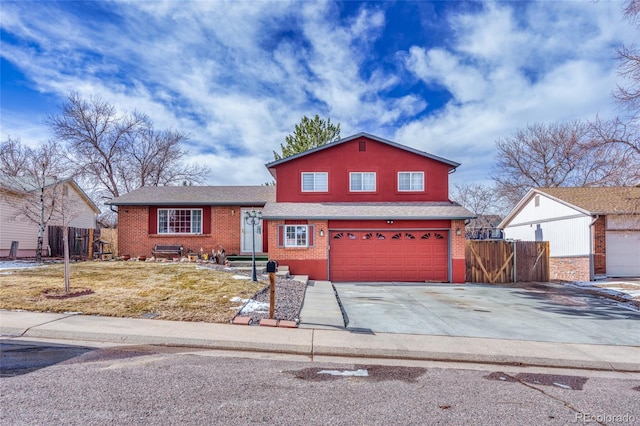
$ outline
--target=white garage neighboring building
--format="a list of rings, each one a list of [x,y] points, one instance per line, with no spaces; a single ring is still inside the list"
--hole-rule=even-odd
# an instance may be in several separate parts
[[[576,281],[590,281],[602,277],[640,277],[640,186],[635,187],[593,187],[535,188],[530,190],[498,226],[504,230],[506,239],[534,241],[550,241],[550,279]]]

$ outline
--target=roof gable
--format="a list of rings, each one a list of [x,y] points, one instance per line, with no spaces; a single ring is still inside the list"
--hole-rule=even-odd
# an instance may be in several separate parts
[[[498,227],[503,228],[509,225],[528,203],[537,195],[543,196],[586,215],[640,214],[640,187],[559,187],[555,188],[532,188],[508,214]]]
[[[41,190],[41,184],[37,182],[37,180],[31,177],[6,177],[8,176],[0,178],[0,189],[19,195]],[[76,182],[73,178],[67,178],[47,177],[45,180],[45,189],[57,185],[70,185],[79,195],[94,213],[99,214],[100,210],[92,200]]]
[[[373,141],[381,143],[415,154],[449,165],[453,169],[457,168],[461,164],[456,162],[437,156],[400,144],[388,140],[363,132],[332,142],[326,144],[319,147],[313,148],[304,152],[266,164],[266,167],[270,170],[284,163],[328,149],[363,137]]]

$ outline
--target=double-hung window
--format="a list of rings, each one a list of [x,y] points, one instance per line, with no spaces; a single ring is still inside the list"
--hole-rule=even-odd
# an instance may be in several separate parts
[[[158,209],[158,234],[202,234],[202,209]]]
[[[376,191],[376,172],[351,172],[350,175],[350,192],[372,192]]]
[[[302,172],[302,192],[328,192],[328,172]]]
[[[289,248],[307,248],[314,247],[314,233],[315,225],[301,224],[285,224],[283,225],[278,225],[278,247]]]
[[[308,225],[285,225],[285,247],[306,247],[309,245],[308,238]]]
[[[398,172],[398,191],[424,191],[424,172]]]

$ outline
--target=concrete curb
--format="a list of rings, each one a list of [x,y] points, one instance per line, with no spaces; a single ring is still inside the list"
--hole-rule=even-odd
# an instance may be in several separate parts
[[[242,327],[226,324],[197,323],[146,319],[137,319],[6,311],[0,311],[0,333],[6,337],[25,337],[139,345],[143,344],[192,347],[227,350],[292,354],[310,356],[332,356],[343,357],[456,362],[583,369],[629,372],[640,372],[640,347],[557,343],[513,340],[401,334],[361,334],[344,331],[313,329],[289,329],[266,327]]]
[[[640,359],[640,347],[576,344],[464,337],[397,334],[387,334],[365,335],[352,334],[347,338],[341,335],[346,332],[322,330],[316,330],[314,337],[314,355],[353,357],[367,357],[432,361],[461,362],[491,364],[554,367],[563,368],[640,372],[640,362],[633,362]]]

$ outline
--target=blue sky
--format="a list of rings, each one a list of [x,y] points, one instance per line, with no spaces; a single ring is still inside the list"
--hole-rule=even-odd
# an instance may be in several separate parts
[[[29,146],[50,138],[44,121],[71,90],[85,96],[98,95],[116,105],[123,112],[140,111],[149,115],[158,129],[173,128],[189,133],[189,160],[207,164],[212,170],[207,183],[213,185],[261,184],[272,179],[264,167],[303,115],[324,117],[341,124],[342,137],[365,131],[463,164],[451,178],[452,183],[489,183],[495,156],[494,142],[531,123],[612,117],[617,111],[610,94],[621,81],[616,72],[615,47],[637,41],[635,28],[622,18],[622,2],[604,1],[474,2],[432,2],[198,1],[190,2],[168,1],[0,1],[0,55],[1,59],[0,137],[18,137]]]

